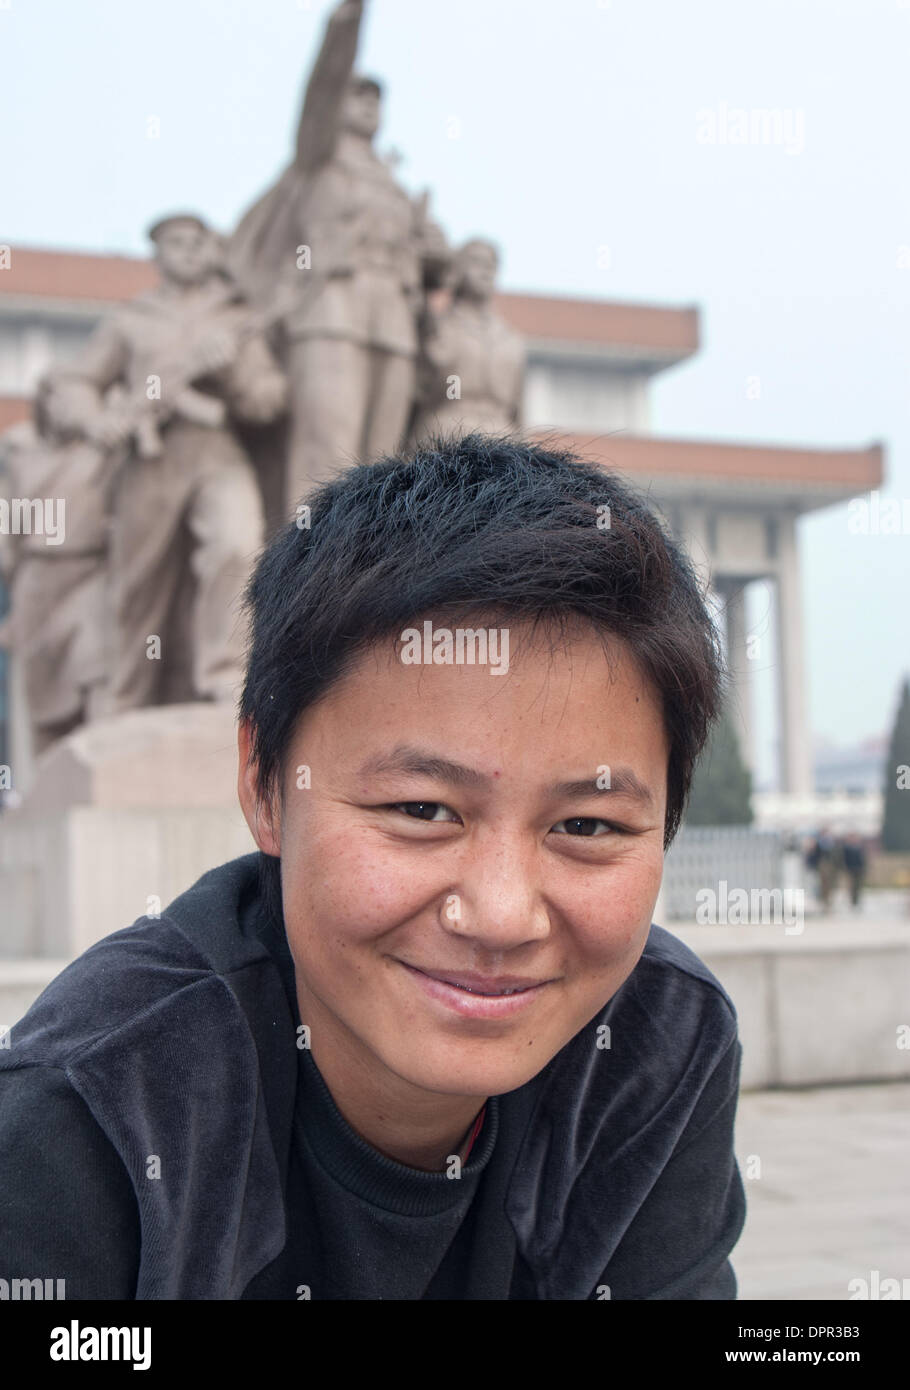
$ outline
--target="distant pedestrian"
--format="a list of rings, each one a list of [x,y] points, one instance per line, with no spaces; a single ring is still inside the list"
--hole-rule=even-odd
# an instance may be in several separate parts
[[[857,831],[849,831],[841,845],[842,864],[847,877],[851,905],[855,908],[859,908],[867,867],[867,854],[861,837]]]
[[[822,911],[826,913],[830,911],[831,901],[837,878],[839,857],[837,842],[826,825],[819,832],[811,844],[806,857],[807,866],[816,872],[818,879],[818,895]]]

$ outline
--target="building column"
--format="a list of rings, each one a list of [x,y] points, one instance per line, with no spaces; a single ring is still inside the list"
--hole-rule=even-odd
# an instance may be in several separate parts
[[[752,681],[753,662],[748,657],[745,592],[749,581],[740,579],[717,579],[717,585],[723,597],[725,618],[725,654],[730,676],[730,698],[729,712],[738,737],[740,752],[744,765],[755,775],[754,704]]]
[[[710,586],[713,564],[713,551],[711,543],[711,530],[707,509],[703,504],[689,503],[679,508],[682,534],[679,538],[682,542],[700,581],[704,585]]]
[[[790,794],[810,795],[813,790],[811,751],[806,715],[803,619],[796,515],[780,513],[779,521],[776,584],[776,624],[780,781],[782,790]]]

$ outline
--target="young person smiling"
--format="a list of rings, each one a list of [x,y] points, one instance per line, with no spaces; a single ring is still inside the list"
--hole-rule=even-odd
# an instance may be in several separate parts
[[[56,979],[17,1026],[0,1068],[0,1240],[4,1261],[67,1278],[68,1297],[287,1299],[735,1299],[730,1254],[744,1223],[744,1193],[732,1147],[740,1061],[735,1012],[721,986],[692,952],[651,921],[666,851],[680,823],[694,766],[720,705],[723,677],[715,632],[690,564],[631,487],[577,457],[508,435],[435,438],[411,456],[356,466],[312,495],[309,528],[291,524],[264,550],[248,589],[251,641],[239,723],[239,798],[259,852],[212,870],[162,914],[97,943]],[[454,626],[508,635],[508,670],[450,658]],[[402,661],[403,633],[429,619],[436,633],[431,662]],[[67,1134],[65,1163],[50,1136]]]

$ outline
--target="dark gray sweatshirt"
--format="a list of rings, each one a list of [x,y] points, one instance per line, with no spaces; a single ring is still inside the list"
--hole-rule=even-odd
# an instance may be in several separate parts
[[[732,1146],[741,1052],[732,1003],[706,966],[672,935],[653,925],[641,960],[611,1001],[526,1085],[487,1102],[483,1126],[458,1179],[408,1168],[375,1151],[345,1123],[309,1051],[299,1048],[293,966],[282,926],[267,914],[259,889],[258,855],[251,854],[207,873],[157,919],[146,918],[92,946],[50,984],[0,1048],[0,1280],[64,1278],[67,1299],[617,1299],[621,1300],[734,1299],[737,1289],[728,1256],[742,1229],[746,1201]]]

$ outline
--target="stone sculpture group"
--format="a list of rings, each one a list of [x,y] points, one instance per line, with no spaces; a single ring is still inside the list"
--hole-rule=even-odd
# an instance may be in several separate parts
[[[65,500],[65,539],[53,548],[34,535],[4,537],[3,564],[12,602],[2,637],[19,665],[36,753],[85,722],[148,705],[236,698],[244,657],[238,601],[257,552],[271,529],[294,519],[310,491],[345,467],[421,443],[435,432],[506,431],[519,427],[525,356],[522,340],[493,309],[498,253],[494,244],[477,238],[454,250],[428,211],[428,195],[409,194],[373,145],[380,121],[381,86],[354,71],[365,0],[343,0],[332,13],[305,94],[292,161],[276,183],[247,211],[232,234],[223,238],[193,212],[172,213],[149,229],[161,283],[102,321],[78,359],[51,370],[38,385],[32,424],[6,436],[4,492],[21,497],[54,496]]]

